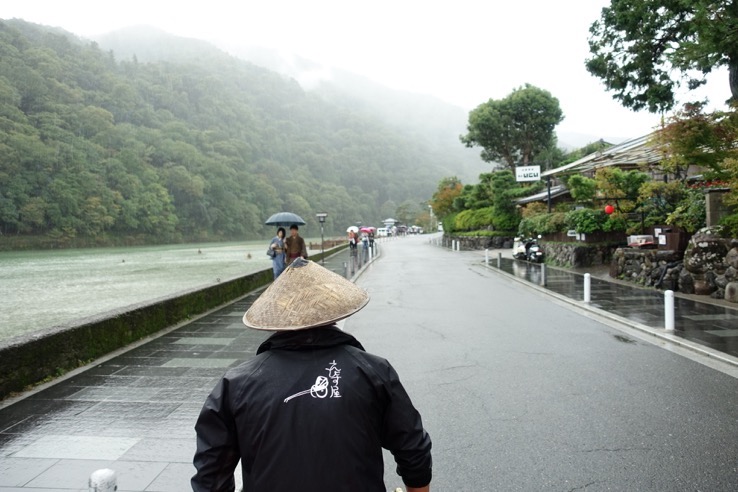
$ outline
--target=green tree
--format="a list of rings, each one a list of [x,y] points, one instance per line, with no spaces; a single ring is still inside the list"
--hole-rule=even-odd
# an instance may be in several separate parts
[[[491,181],[494,173],[481,173],[479,177],[480,182],[473,185],[465,185],[459,195],[454,202],[454,209],[457,210],[475,209],[493,206],[493,199]]]
[[[683,110],[670,117],[665,127],[654,138],[666,155],[658,165],[665,171],[682,180],[686,179],[689,166],[696,165],[709,170],[718,178],[724,173],[722,164],[725,159],[738,156],[735,143],[738,139],[738,114],[734,111],[726,112],[718,111],[710,113],[703,113],[703,103],[684,104]]]
[[[410,200],[406,200],[398,206],[395,212],[395,218],[400,221],[400,223],[409,225],[413,225],[417,216],[421,213],[421,206],[414,201]]]
[[[373,222],[396,214],[398,203],[413,203],[415,213],[407,213],[409,224],[419,211],[428,214],[427,200],[461,151],[440,134],[414,126],[389,125],[351,98],[328,98],[304,91],[297,83],[208,47],[192,54],[176,40],[143,45],[131,62],[130,46],[100,48],[61,31],[14,19],[0,21],[0,230],[4,236],[13,234],[44,235],[59,243],[74,237],[99,244],[128,241],[255,239],[275,231],[262,223],[271,213],[291,209],[308,220],[306,231],[316,231],[315,212],[329,212],[330,227],[342,234],[354,221]],[[394,112],[419,114],[397,105]]]
[[[502,162],[511,169],[518,165],[531,164],[538,155],[555,147],[555,128],[563,119],[563,113],[560,108],[558,99],[552,96],[549,92],[526,83],[503,99],[487,101],[470,112],[467,127],[468,133],[459,138],[467,147],[482,146],[481,158],[487,162]]]
[[[441,180],[436,191],[433,195],[431,203],[434,212],[438,218],[441,218],[455,210],[453,206],[455,198],[459,196],[463,187],[458,178],[454,176],[455,177],[447,177]]]
[[[675,91],[685,80],[689,89],[694,89],[705,83],[705,76],[718,67],[727,66],[729,70],[729,81],[733,100],[738,96],[738,5],[737,1],[693,0],[611,0],[610,6],[602,9],[601,17],[591,25],[589,45],[592,57],[586,60],[587,71],[602,80],[607,88],[623,106],[637,110],[645,108],[651,112],[661,112],[675,107]],[[677,80],[672,77],[679,73]]]
[[[591,203],[596,194],[597,189],[596,180],[578,174],[570,177],[567,184],[572,197],[577,203]]]
[[[491,185],[493,198],[494,214],[494,226],[497,230],[510,231],[516,230],[520,221],[520,217],[513,199],[516,195],[517,185],[515,178],[512,172],[508,170],[493,173],[491,180]]]
[[[687,213],[696,210],[686,202],[696,202],[701,204],[702,214],[702,224],[704,225],[705,198],[702,194],[688,193],[691,191],[681,181],[672,181],[667,183],[659,181],[647,181],[639,187],[639,197],[640,209],[644,216],[643,223],[648,226],[667,223],[669,215],[673,215],[674,222],[668,222],[683,226],[687,221],[693,219],[687,219]],[[697,229],[685,227],[689,232],[693,232]],[[676,223],[678,219],[682,225]]]
[[[619,212],[632,212],[638,203],[640,187],[649,180],[649,176],[645,173],[638,171],[624,171],[615,167],[605,167],[597,170],[595,176],[595,180],[602,199],[614,202],[615,209]]]

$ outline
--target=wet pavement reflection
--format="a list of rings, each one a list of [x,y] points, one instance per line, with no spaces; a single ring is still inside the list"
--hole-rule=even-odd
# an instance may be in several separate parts
[[[724,353],[738,357],[738,305],[734,308],[676,296],[675,300],[675,335]],[[591,276],[590,287],[590,305],[621,317],[652,328],[664,329],[664,292],[628,285]],[[504,271],[541,287],[545,276],[545,288],[551,291],[574,300],[584,300],[584,275],[546,265],[544,275],[541,265],[508,258],[500,258],[500,268]],[[490,267],[497,268],[498,259],[488,261]]]

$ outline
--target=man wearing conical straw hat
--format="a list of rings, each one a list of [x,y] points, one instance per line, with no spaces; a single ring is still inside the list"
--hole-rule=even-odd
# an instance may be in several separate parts
[[[429,492],[432,473],[431,440],[424,428],[420,417],[390,363],[383,358],[367,353],[355,338],[339,329],[334,323],[357,312],[368,303],[368,294],[353,283],[313,262],[297,258],[253,304],[243,316],[244,324],[250,328],[275,332],[259,348],[255,357],[225,374],[206,400],[196,424],[197,446],[194,462],[197,472],[191,481],[194,492],[235,490],[233,473],[240,459],[242,468],[244,492],[260,491],[279,492],[385,491],[382,447],[391,451],[408,492]]]

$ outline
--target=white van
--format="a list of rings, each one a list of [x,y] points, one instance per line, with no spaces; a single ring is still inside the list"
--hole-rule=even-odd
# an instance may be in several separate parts
[[[388,229],[386,228],[378,228],[376,231],[376,237],[387,237],[388,235]]]

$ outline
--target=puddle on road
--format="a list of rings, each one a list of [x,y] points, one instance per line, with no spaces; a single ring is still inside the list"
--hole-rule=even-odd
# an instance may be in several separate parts
[[[616,334],[612,336],[617,340],[624,343],[636,343],[636,341],[626,336],[618,334]]]

